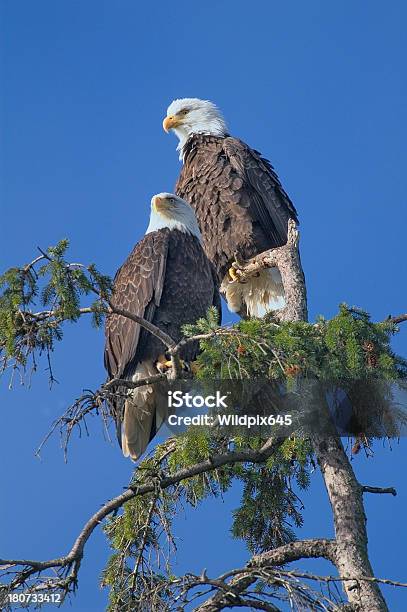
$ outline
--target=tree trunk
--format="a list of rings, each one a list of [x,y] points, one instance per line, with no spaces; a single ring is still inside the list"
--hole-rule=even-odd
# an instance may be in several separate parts
[[[366,516],[364,511],[363,492],[344,450],[340,437],[335,433],[329,436],[313,435],[312,443],[325,483],[333,514],[336,538],[335,556],[332,560],[337,568],[339,575],[346,577],[370,577],[374,576],[368,555],[367,543]],[[307,320],[307,307],[305,279],[301,264],[299,252],[299,235],[292,221],[288,229],[288,240],[286,245],[256,257],[246,265],[242,275],[249,276],[264,267],[276,266],[280,269],[286,297],[287,306],[281,311],[276,313],[276,318],[281,321]],[[343,585],[349,602],[354,610],[362,610],[366,612],[380,612],[389,610],[377,584],[373,582],[352,580],[344,580]]]
[[[367,543],[366,518],[364,510],[362,488],[356,479],[354,473],[339,437],[331,437],[324,439],[314,437],[313,446],[325,483],[333,513],[336,541],[335,564],[338,570],[339,575],[352,577],[363,576],[374,576],[368,555]],[[344,589],[350,602],[355,610],[362,610],[368,612],[380,612],[389,610],[377,584],[365,581],[344,581]]]

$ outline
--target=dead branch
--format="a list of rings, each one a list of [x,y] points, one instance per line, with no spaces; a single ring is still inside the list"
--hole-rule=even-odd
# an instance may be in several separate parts
[[[379,578],[372,576],[326,576],[318,575],[306,572],[300,572],[295,570],[291,571],[285,570],[278,570],[281,575],[293,576],[306,579],[321,582],[344,582],[348,581],[355,582],[366,582],[389,585],[403,588],[407,588],[407,583],[405,583],[389,579]]]
[[[394,496],[397,496],[397,491],[392,487],[385,488],[362,485],[362,492],[364,493],[385,494],[390,494]]]
[[[145,319],[126,310],[118,308],[113,304],[109,301],[109,310],[106,310],[107,314],[115,314],[129,319],[138,324],[145,329],[162,341],[165,346],[169,349],[176,346],[176,341],[159,328],[150,322]]]
[[[236,264],[236,273],[239,277],[239,282],[243,282],[256,274],[263,269],[277,267],[281,274],[286,303],[285,307],[273,313],[277,321],[307,320],[308,316],[307,311],[307,302],[305,280],[300,258],[299,247],[299,233],[293,220],[289,220],[288,225],[288,236],[287,243],[283,246],[264,252],[254,257],[248,262]]]
[[[122,493],[102,506],[85,524],[68,553],[61,557],[45,561],[27,560],[0,559],[0,578],[11,577],[11,582],[0,589],[0,606],[2,594],[27,584],[30,579],[40,579],[42,572],[49,569],[53,570],[55,575],[49,579],[48,589],[62,589],[66,594],[75,588],[82,558],[86,544],[95,529],[108,515],[122,507],[125,503],[137,496],[142,496],[156,491],[156,483],[151,483],[131,486]],[[207,472],[211,472],[223,466],[238,463],[264,463],[275,451],[281,444],[281,440],[272,440],[259,451],[250,449],[211,456],[206,460],[189,467],[178,470],[174,475],[162,475],[159,485],[161,490],[174,486],[184,480]]]
[[[407,321],[407,313],[403,314],[401,314],[397,316],[391,316],[386,319],[385,322],[395,324],[393,325],[397,325],[403,322]]]
[[[228,586],[235,596],[246,593],[248,588],[252,586],[259,578],[259,574],[255,571],[260,568],[267,568],[286,565],[288,563],[305,558],[324,558],[332,562],[335,554],[335,543],[333,540],[319,539],[311,539],[292,542],[261,554],[254,556],[242,570],[234,570],[223,575],[220,579],[224,581],[229,578],[233,577]],[[223,593],[217,593],[197,609],[202,612],[213,612],[227,606],[229,598],[225,597]]]
[[[308,540],[301,540],[288,543],[270,551],[254,556],[248,564],[248,567],[278,566],[304,558],[324,558],[329,561],[333,562],[335,558],[335,540],[323,539],[310,539]]]
[[[196,608],[196,612],[217,612],[225,608],[240,606],[242,599],[252,594],[247,590],[259,580],[267,583],[272,586],[283,587],[288,593],[291,588],[298,591],[301,596],[307,595],[307,586],[305,582],[287,585],[284,579],[297,579],[315,581],[321,584],[351,582],[355,583],[366,582],[406,588],[407,584],[397,581],[369,576],[333,576],[319,575],[307,572],[277,568],[273,565],[260,567],[253,566],[253,559],[246,567],[230,571],[215,579],[208,578],[205,572],[187,585],[188,590],[200,584],[206,584],[212,586],[216,592],[212,597]],[[318,540],[293,543],[300,545],[299,549],[303,548],[305,555],[299,554],[296,559],[307,558],[307,548],[309,543],[316,545]],[[318,599],[328,601],[325,597],[318,593]],[[267,551],[266,555],[273,555],[273,551]],[[286,562],[290,562],[289,556]],[[337,609],[336,606],[329,609]]]

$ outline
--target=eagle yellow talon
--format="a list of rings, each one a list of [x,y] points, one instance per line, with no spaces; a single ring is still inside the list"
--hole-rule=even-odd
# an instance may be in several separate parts
[[[173,364],[171,360],[167,359],[165,355],[160,355],[156,363],[156,367],[160,373],[165,373],[170,369],[171,369]],[[189,371],[189,369],[193,367],[182,359],[180,361],[181,369],[185,371]]]
[[[230,281],[231,282],[239,282],[239,276],[235,267],[233,265],[229,268],[228,273]]]
[[[247,281],[242,279],[242,271],[239,265],[239,263],[235,262],[233,262],[231,267],[230,267],[228,271],[229,281],[231,283],[235,283],[237,282],[241,284],[246,284]]]
[[[168,369],[172,368],[172,361],[167,359],[165,355],[160,355],[155,365],[157,365],[156,366],[160,373],[165,373]]]

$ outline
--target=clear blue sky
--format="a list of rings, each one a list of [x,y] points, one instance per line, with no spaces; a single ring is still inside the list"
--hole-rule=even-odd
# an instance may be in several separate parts
[[[271,159],[299,211],[302,233],[302,256],[307,278],[311,319],[320,313],[331,317],[342,300],[369,309],[375,319],[407,310],[405,275],[406,191],[406,4],[401,1],[293,1],[153,2],[86,0],[1,0],[0,5],[1,35],[1,211],[0,226],[1,268],[29,261],[38,245],[45,247],[69,236],[74,260],[95,261],[104,272],[113,274],[145,230],[151,194],[172,189],[179,170],[175,137],[164,135],[160,122],[171,99],[191,95],[211,99],[222,108],[231,130]],[[84,521],[107,499],[117,494],[130,478],[132,467],[116,446],[105,441],[97,418],[91,424],[92,437],[72,441],[69,464],[64,465],[57,438],[50,442],[40,463],[32,453],[51,423],[84,388],[95,387],[105,378],[102,362],[103,336],[84,321],[66,329],[64,342],[54,354],[55,373],[60,383],[49,392],[43,361],[30,389],[18,386],[10,393],[5,380],[1,382],[0,474],[0,557],[52,558],[66,552]],[[391,451],[378,443],[374,459],[357,458],[353,463],[362,483],[398,487],[399,497],[373,496],[366,498],[371,556],[377,575],[405,580],[406,444],[404,440]],[[238,504],[237,493],[220,503],[211,503],[179,521],[179,571],[207,569],[209,576],[243,563],[247,555],[241,543],[226,543],[231,509]],[[103,535],[98,531],[89,544],[80,577],[80,590],[70,609],[83,612],[103,610],[107,594],[98,588],[98,577],[108,554]],[[304,497],[306,524],[301,536],[331,535],[332,529],[325,494],[317,474],[311,491]],[[407,609],[407,593],[386,588],[391,610]],[[407,356],[407,328],[395,339],[395,349]],[[221,544],[222,554],[212,552]]]

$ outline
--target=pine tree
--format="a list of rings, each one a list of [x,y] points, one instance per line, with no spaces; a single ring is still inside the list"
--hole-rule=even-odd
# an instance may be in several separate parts
[[[279,598],[288,598],[295,609],[339,609],[330,593],[323,594],[310,586],[299,573],[285,568],[287,563],[309,557],[325,557],[337,567],[344,589],[342,599],[357,609],[386,610],[367,556],[362,492],[337,434],[323,437],[312,431],[292,431],[290,435],[270,437],[262,432],[249,436],[239,432],[230,437],[220,428],[191,426],[186,432],[157,446],[136,468],[129,488],[93,515],[67,556],[47,562],[3,561],[1,566],[0,603],[3,609],[11,609],[9,596],[22,586],[33,593],[41,583],[43,570],[54,568],[55,578],[47,579],[47,589],[71,594],[77,587],[81,560],[87,540],[102,519],[112,551],[101,581],[110,591],[110,610],[183,610],[192,595],[207,586],[207,594],[195,608],[206,612],[235,606],[274,610]],[[407,361],[393,352],[390,339],[398,330],[396,318],[374,323],[367,312],[341,304],[337,315],[329,320],[322,317],[311,323],[304,320],[279,320],[270,315],[260,319],[242,320],[230,327],[218,327],[216,311],[210,310],[206,318],[184,327],[185,343],[199,338],[201,349],[194,372],[196,384],[213,386],[213,381],[232,381],[237,390],[258,382],[256,389],[274,396],[297,397],[296,412],[303,415],[318,395],[323,404],[339,390],[352,410],[345,425],[352,440],[354,454],[378,437],[397,437],[406,420],[403,413],[394,403],[394,387],[406,387]],[[65,239],[23,267],[9,269],[0,279],[0,358],[3,371],[29,373],[42,353],[50,360],[68,322],[72,323],[89,313],[95,326],[102,327],[105,315],[114,309],[110,301],[113,282],[94,267],[67,261],[68,243]],[[242,488],[241,502],[232,515],[231,536],[244,541],[251,556],[247,566],[214,580],[206,574],[175,576],[168,551],[175,547],[172,522],[182,506],[203,504],[210,497],[219,498],[237,482]],[[337,540],[296,540],[303,522],[301,501],[295,491],[307,489],[318,461],[331,499]],[[106,419],[109,415],[108,398],[118,390],[110,383],[80,397],[60,420],[68,443],[70,435],[88,412],[99,411]],[[346,525],[332,493],[337,486],[354,510],[353,525]],[[346,549],[346,539],[352,539],[359,552],[353,556]],[[313,381],[313,391],[308,398],[309,381]],[[176,355],[179,344],[169,348]],[[252,393],[247,404],[255,402]]]

